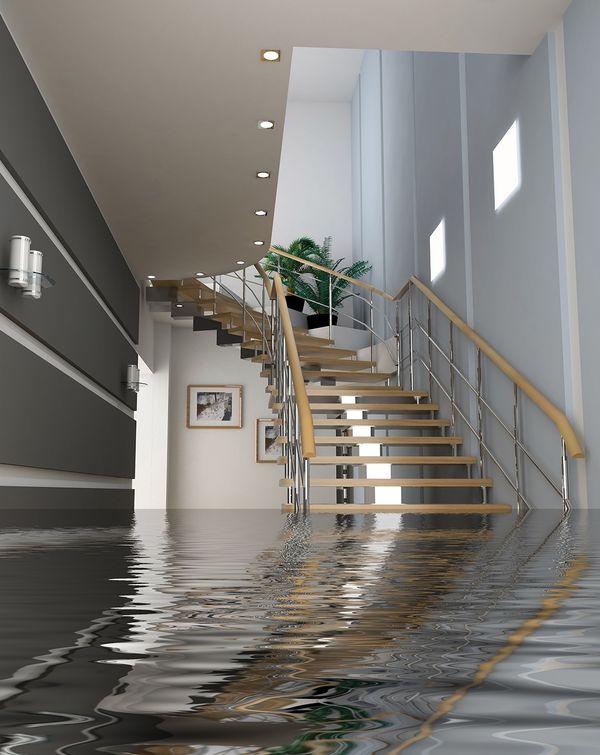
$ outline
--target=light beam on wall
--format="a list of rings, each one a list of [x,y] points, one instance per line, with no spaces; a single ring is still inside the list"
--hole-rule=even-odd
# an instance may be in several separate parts
[[[521,185],[521,159],[519,122],[516,120],[493,150],[493,165],[495,209],[497,213],[519,189]]]
[[[445,220],[443,218],[430,237],[430,280],[433,284],[445,271],[446,267],[446,237]]]

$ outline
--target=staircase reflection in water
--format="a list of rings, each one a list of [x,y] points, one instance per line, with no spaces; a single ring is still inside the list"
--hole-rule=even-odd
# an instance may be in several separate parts
[[[134,524],[78,526],[66,517],[23,528],[16,520],[0,531],[1,600],[4,618],[0,631],[0,681],[2,755],[100,752],[139,755],[198,755],[222,753],[301,753],[386,752],[501,753],[510,743],[516,753],[561,752],[592,752],[600,731],[596,705],[600,684],[598,661],[598,561],[585,538],[600,521],[563,520],[553,511],[534,512],[519,522],[512,517],[399,515],[395,514],[320,516],[307,520],[281,517],[276,511],[208,511],[138,512]],[[563,583],[574,564],[581,564],[571,582]],[[552,607],[540,615],[545,599]]]

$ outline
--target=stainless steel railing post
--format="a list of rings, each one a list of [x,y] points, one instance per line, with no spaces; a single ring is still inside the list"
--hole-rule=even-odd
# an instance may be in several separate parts
[[[328,299],[329,321],[328,336],[329,340],[332,340],[333,316],[333,309],[332,305],[333,299],[333,277],[330,273],[328,276]]]
[[[476,390],[477,408],[477,432],[479,443],[479,475],[480,479],[484,478],[485,459],[484,458],[485,446],[483,426],[482,383],[483,385],[482,366],[482,356],[480,348],[478,346],[476,350],[477,358],[477,386]],[[482,495],[483,503],[487,503],[487,488],[482,485]]]
[[[432,374],[433,364],[432,349],[433,351],[432,342],[432,328],[431,307],[431,303],[428,299],[427,306],[427,329],[428,351],[428,371],[429,393],[429,401],[433,402],[433,378]]]
[[[414,391],[414,349],[413,326],[412,299],[412,285],[409,285],[408,292],[408,325],[409,347],[410,382],[410,389]]]
[[[397,383],[398,387],[403,388],[403,351],[402,336],[401,315],[400,308],[401,304],[398,300],[396,303],[396,359],[397,365],[396,369],[397,375]]]
[[[455,393],[456,387],[455,363],[454,358],[454,326],[451,320],[450,322],[449,334],[450,362],[450,378],[451,412],[450,424],[451,434],[455,435],[456,417],[456,397]],[[453,445],[453,450],[454,454],[457,454],[457,447]]]
[[[564,437],[561,436],[561,484],[563,509],[566,514],[571,510],[570,494],[570,482],[569,473],[568,456]]]
[[[515,472],[515,486],[516,500],[518,511],[521,511],[525,501],[521,491],[522,487],[521,474],[521,464],[519,444],[520,440],[520,423],[519,400],[518,385],[515,383],[513,387],[513,430],[514,450]]]
[[[373,298],[373,293],[374,292],[370,291],[369,306],[369,317],[370,339],[370,359],[372,363],[374,362],[374,321]],[[375,372],[375,365],[373,364],[371,366],[371,372]]]

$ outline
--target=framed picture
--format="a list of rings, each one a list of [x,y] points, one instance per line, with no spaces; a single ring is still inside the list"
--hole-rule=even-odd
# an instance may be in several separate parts
[[[256,463],[276,463],[279,458],[282,454],[281,445],[276,442],[279,433],[279,429],[274,419],[256,419]]]
[[[242,385],[189,385],[187,397],[187,428],[191,429],[210,428],[242,428]]]

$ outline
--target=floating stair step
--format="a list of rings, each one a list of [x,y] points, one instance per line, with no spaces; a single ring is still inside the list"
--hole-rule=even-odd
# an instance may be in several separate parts
[[[213,330],[221,330],[221,324],[207,317],[197,315],[193,317],[193,331],[197,332]]]
[[[384,413],[427,412],[431,412],[439,410],[439,404],[413,403],[377,404],[364,403],[348,404],[323,402],[325,403],[311,403],[310,407],[313,413],[334,412],[356,411]]]
[[[321,346],[308,344],[304,346],[299,344],[298,348],[301,358],[326,356],[336,358],[344,358],[357,356],[356,350],[338,348],[333,346]]]
[[[311,487],[357,488],[386,487],[427,488],[471,488],[492,487],[493,481],[489,478],[408,478],[386,479],[346,478],[319,479],[312,478],[310,483]]]
[[[222,346],[235,345],[240,344],[242,340],[241,336],[236,335],[223,329],[218,329],[216,332],[217,337],[216,339],[217,345]]]
[[[370,369],[375,366],[375,362],[368,360],[347,359],[331,357],[310,357],[300,356],[300,362],[307,365],[316,365],[327,368],[331,367],[337,370],[365,370]]]
[[[363,396],[370,397],[379,396],[386,397],[403,397],[426,398],[429,394],[425,391],[406,390],[392,386],[374,386],[372,387],[360,385],[345,385],[343,386],[307,386],[307,392],[308,396],[355,396],[359,397]]]
[[[311,514],[364,514],[387,513],[430,514],[478,514],[482,515],[508,513],[512,512],[512,506],[505,504],[407,504],[323,504],[311,503],[309,509]],[[294,511],[293,505],[284,504],[281,511],[285,513]]]
[[[394,373],[359,372],[340,370],[317,370],[303,369],[303,374],[306,379],[333,379],[345,382],[352,380],[370,382],[382,382],[389,379],[395,375]]]
[[[436,445],[461,445],[464,438],[457,436],[371,436],[367,437],[351,436],[315,436],[316,446],[338,446],[342,447],[346,446],[371,444],[389,446],[413,446]]]
[[[380,464],[399,465],[469,465],[474,464],[477,460],[475,456],[414,456],[375,456],[371,457],[361,456],[316,456],[310,460],[311,466],[318,465],[355,466]]]
[[[370,426],[378,428],[392,428],[396,427],[409,428],[438,427],[448,427],[450,424],[449,420],[441,419],[349,419],[340,418],[330,419],[329,418],[321,419],[317,418],[313,420],[314,428],[329,427],[339,427]]]

